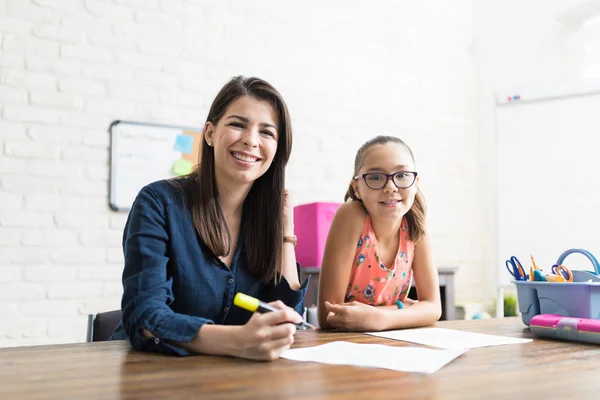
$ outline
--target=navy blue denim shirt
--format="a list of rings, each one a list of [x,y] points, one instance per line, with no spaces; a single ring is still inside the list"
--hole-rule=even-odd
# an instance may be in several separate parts
[[[284,277],[278,284],[267,284],[253,277],[248,270],[242,236],[238,240],[238,245],[229,268],[204,245],[197,234],[182,191],[163,180],[148,185],[140,191],[132,207],[124,230],[123,243],[125,262],[123,275],[122,320],[109,339],[128,339],[134,348],[180,355],[190,355],[185,349],[170,344],[166,340],[188,343],[193,339],[204,324],[243,325],[250,319],[251,313],[233,305],[234,294],[241,292],[267,302],[280,300],[301,314],[304,309],[303,301],[307,286],[307,279],[298,291],[292,290]],[[142,334],[142,328],[153,333],[153,338],[145,338]],[[264,251],[270,251],[267,245]]]

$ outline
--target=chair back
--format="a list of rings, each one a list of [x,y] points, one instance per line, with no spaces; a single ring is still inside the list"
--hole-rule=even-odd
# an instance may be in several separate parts
[[[110,336],[121,320],[122,316],[121,310],[115,310],[113,311],[99,313],[95,315],[91,314],[88,317],[87,335],[86,340],[87,342],[106,341]]]

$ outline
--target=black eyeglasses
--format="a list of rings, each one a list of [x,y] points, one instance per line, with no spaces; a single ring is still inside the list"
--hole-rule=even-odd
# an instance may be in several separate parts
[[[391,178],[395,186],[399,189],[405,189],[411,187],[416,180],[417,172],[411,171],[401,171],[390,174],[380,173],[368,173],[357,176],[353,179],[357,180],[362,178],[370,189],[377,190],[384,188],[387,184],[388,180]]]

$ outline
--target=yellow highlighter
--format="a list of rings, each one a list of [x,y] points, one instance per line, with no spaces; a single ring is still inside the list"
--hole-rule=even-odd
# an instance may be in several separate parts
[[[277,311],[280,310],[268,304],[257,299],[242,293],[238,292],[234,298],[234,305],[252,312],[258,312],[263,313]],[[316,327],[304,321],[300,323],[295,324],[298,330],[315,330]]]

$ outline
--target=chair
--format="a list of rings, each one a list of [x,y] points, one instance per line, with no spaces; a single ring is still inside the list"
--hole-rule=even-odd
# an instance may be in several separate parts
[[[88,314],[88,320],[86,342],[106,341],[110,336],[121,320],[122,316],[121,310],[115,310],[113,311],[106,312],[95,314]]]
[[[316,327],[318,327],[319,326],[318,321],[317,306],[312,306],[314,307],[310,307],[306,308],[306,310],[305,315],[306,313],[305,320]]]

